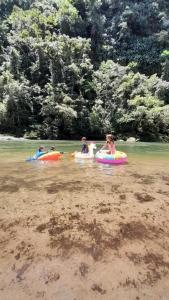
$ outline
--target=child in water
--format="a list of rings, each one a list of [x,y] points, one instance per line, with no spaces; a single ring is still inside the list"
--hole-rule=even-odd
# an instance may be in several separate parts
[[[52,152],[56,151],[56,147],[55,146],[51,146],[49,151],[47,152]],[[64,154],[64,152],[62,151],[60,151],[60,154]]]
[[[55,146],[51,146],[50,149],[50,151],[56,151],[56,150]]]
[[[106,143],[104,145],[101,149],[101,150],[106,149],[108,150],[108,154],[115,154],[116,150],[115,145],[114,138],[112,134],[107,134],[106,137]]]
[[[81,139],[82,143],[82,149],[81,153],[88,153],[89,152],[87,142],[86,137],[84,137]]]
[[[42,155],[46,153],[45,148],[45,147],[41,145],[36,153],[35,152],[34,159],[36,159]]]

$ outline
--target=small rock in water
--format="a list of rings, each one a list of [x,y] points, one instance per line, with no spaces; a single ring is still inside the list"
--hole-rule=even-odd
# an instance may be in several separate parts
[[[127,139],[127,142],[130,143],[135,143],[136,142],[136,138],[132,137],[131,137]]]

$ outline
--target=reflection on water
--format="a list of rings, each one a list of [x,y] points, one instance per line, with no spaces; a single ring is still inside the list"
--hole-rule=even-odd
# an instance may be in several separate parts
[[[114,175],[115,171],[115,168],[124,169],[124,166],[121,165],[117,166],[116,164],[116,166],[105,164],[98,163],[93,159],[89,159],[75,158],[75,162],[79,167],[83,169],[90,168],[94,169],[102,173],[99,174],[109,175],[110,176]]]
[[[93,167],[94,167],[94,159],[87,159],[79,158],[75,158],[74,160],[76,164],[78,164],[80,168]]]
[[[114,175],[115,171],[115,167],[117,167],[117,164],[116,166],[105,164],[98,164],[97,166],[98,170],[105,174],[105,175],[109,175],[110,176]]]
[[[94,160],[96,159],[89,159],[75,158],[74,162],[80,167],[78,168],[84,169],[91,168],[97,172],[97,175],[103,175],[114,176],[119,174],[123,174],[126,172],[126,168],[127,164],[121,165],[123,164],[117,165],[112,165],[99,163]]]

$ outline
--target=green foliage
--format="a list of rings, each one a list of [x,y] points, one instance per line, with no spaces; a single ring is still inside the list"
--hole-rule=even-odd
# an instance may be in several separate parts
[[[167,118],[163,119],[164,105],[164,101],[166,101],[167,96],[166,96],[168,84],[161,80],[155,75],[148,77],[139,73],[134,73],[129,67],[123,67],[110,61],[101,64],[99,71],[95,72],[94,77],[96,96],[95,103],[92,110],[91,117],[91,125],[93,134],[97,136],[100,132],[104,133],[114,131],[126,136],[133,135],[145,139],[159,139],[166,124]],[[169,131],[165,130],[165,134]]]
[[[19,82],[14,80],[15,79],[12,79],[6,84],[5,89],[5,101],[7,106],[6,117],[9,131],[18,133],[24,129],[27,129],[31,121],[31,116],[33,112],[32,109],[32,103],[30,97],[30,88],[28,84],[29,83],[24,80]]]
[[[7,113],[7,108],[5,103],[4,102],[0,102],[0,126],[2,131],[5,129],[7,116],[6,117]]]
[[[169,134],[169,50],[169,10],[167,0],[144,0],[140,1],[122,0],[116,1],[102,0],[2,0],[0,4],[0,109],[0,130],[20,134],[26,133],[29,137],[58,138],[78,137],[82,135],[100,137],[106,133],[112,131],[122,136],[134,135],[144,139],[166,139]]]
[[[165,50],[161,53],[162,63],[162,76],[161,76],[163,80],[165,80],[169,81],[169,50]]]
[[[169,50],[165,50],[161,53],[161,57],[165,58],[169,58]]]

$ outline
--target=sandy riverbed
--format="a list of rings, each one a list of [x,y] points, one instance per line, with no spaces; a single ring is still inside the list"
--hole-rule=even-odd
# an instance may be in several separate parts
[[[90,164],[86,165],[63,161],[57,164],[45,166],[31,165],[23,163],[13,164],[8,168],[5,162],[1,164],[0,185],[0,300],[32,300],[36,299],[57,300],[88,300],[97,299],[112,300],[169,299],[169,176],[169,171],[166,160],[155,164],[148,160],[138,166],[138,161],[133,159],[128,165],[113,168],[105,168],[101,166]]]

